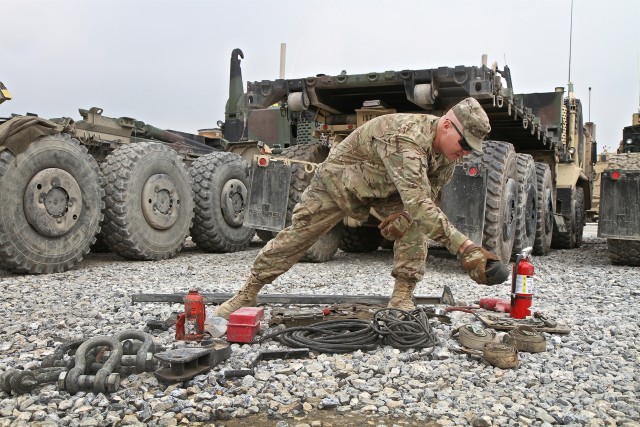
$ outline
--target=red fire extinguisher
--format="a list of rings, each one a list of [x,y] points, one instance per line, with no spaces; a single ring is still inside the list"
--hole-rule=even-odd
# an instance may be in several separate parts
[[[198,289],[190,289],[188,293],[184,298],[185,312],[179,315],[176,325],[176,340],[193,341],[199,341],[203,339],[205,329],[204,328],[206,314],[203,296],[199,294]]]
[[[531,261],[530,253],[533,248],[529,247],[523,249],[517,257],[513,267],[512,280],[510,317],[519,319],[523,319],[531,315],[530,306],[531,308],[534,291],[534,267]]]

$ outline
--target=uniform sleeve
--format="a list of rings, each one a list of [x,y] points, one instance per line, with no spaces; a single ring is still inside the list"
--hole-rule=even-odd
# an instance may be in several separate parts
[[[403,202],[404,208],[423,229],[428,238],[446,246],[451,253],[456,254],[460,247],[468,238],[454,227],[443,212],[439,209],[431,198],[432,190],[430,183],[427,177],[427,164],[426,153],[417,146],[411,137],[404,135],[394,135],[387,138],[374,140],[374,144],[381,159]]]

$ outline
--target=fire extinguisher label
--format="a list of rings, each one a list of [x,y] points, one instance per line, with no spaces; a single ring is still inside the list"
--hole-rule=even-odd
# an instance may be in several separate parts
[[[534,294],[534,276],[517,275],[516,278],[515,289],[515,293],[524,294]]]

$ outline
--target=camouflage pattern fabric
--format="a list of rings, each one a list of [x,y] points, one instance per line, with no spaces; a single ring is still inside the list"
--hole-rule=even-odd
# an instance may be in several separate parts
[[[488,135],[491,129],[488,117],[483,109],[477,100],[473,98],[468,98],[455,105],[452,109],[454,114],[463,127],[463,134],[468,144],[476,151],[482,151],[482,141],[486,135]]]
[[[395,241],[393,276],[417,282],[424,276],[428,239],[444,244],[454,255],[467,238],[454,227],[435,203],[442,186],[450,180],[456,163],[432,151],[438,117],[419,114],[389,114],[373,119],[357,129],[333,149],[326,161],[320,165],[311,184],[304,192],[301,201],[294,209],[291,226],[283,230],[262,249],[253,264],[251,274],[263,284],[270,283],[292,266],[315,241],[346,216],[365,221],[372,206],[387,215],[405,210],[413,220],[403,237]]]
[[[290,226],[282,230],[264,246],[255,259],[251,271],[253,278],[263,284],[270,283],[293,266],[320,237],[330,230],[344,218],[345,214],[332,199],[316,175],[311,183],[303,193],[300,201],[294,208],[292,215],[292,222]]]
[[[500,260],[496,255],[479,246],[472,245],[466,248],[462,256],[462,266],[468,273],[471,279],[472,279],[479,284],[489,284],[489,279],[487,276],[487,262],[491,260],[500,262]]]
[[[401,212],[394,213],[386,217],[378,226],[384,238],[394,241],[404,236],[412,223],[412,219],[406,210]]]

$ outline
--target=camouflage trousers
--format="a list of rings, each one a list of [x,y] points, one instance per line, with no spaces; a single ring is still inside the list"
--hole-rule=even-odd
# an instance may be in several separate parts
[[[252,276],[263,285],[270,283],[293,266],[317,240],[348,216],[335,202],[319,179],[314,179],[303,193],[301,200],[295,207],[292,213],[292,224],[281,231],[263,247],[255,259],[251,269]],[[422,231],[419,222],[413,222],[404,237],[394,242],[394,263],[391,276],[416,283],[421,280],[424,275],[428,244],[426,233]],[[385,216],[402,210],[403,206],[399,197],[372,201],[369,206]]]

